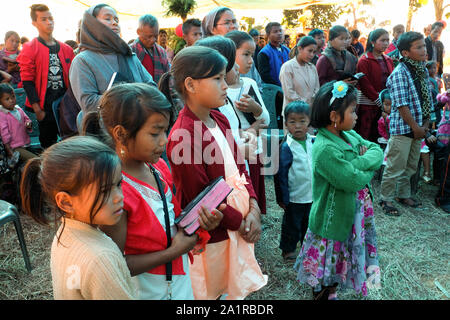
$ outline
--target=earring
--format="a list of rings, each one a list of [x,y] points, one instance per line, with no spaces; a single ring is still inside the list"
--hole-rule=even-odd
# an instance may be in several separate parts
[[[125,152],[124,149],[121,148],[120,153],[122,158],[126,157],[125,156]]]
[[[337,126],[337,124],[335,120],[334,127],[335,129]]]

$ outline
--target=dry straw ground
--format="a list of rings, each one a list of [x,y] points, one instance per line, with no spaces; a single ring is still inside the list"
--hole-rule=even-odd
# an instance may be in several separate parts
[[[421,209],[410,209],[397,205],[403,214],[399,217],[389,217],[383,214],[379,206],[375,203],[375,213],[382,282],[382,289],[370,292],[365,299],[374,300],[401,300],[405,299],[434,300],[449,299],[450,283],[449,253],[450,216],[434,206],[433,198],[437,188],[421,182],[417,196],[424,202]],[[0,228],[0,299],[41,300],[53,299],[49,262],[50,258],[50,249],[55,227],[45,227],[38,225],[25,216],[21,216],[22,222],[33,267],[31,274],[26,271],[14,228],[12,222]],[[293,263],[285,263],[281,257],[281,252],[278,248],[282,217],[282,210],[276,205],[272,179],[266,178],[268,205],[268,213],[263,220],[263,235],[256,247],[256,255],[265,273],[269,275],[269,282],[263,289],[250,295],[247,299],[258,300],[303,300],[312,298],[310,290],[306,285],[297,284]],[[340,293],[340,299],[363,299],[350,290]],[[373,184],[376,199],[378,199],[379,182],[374,179]]]

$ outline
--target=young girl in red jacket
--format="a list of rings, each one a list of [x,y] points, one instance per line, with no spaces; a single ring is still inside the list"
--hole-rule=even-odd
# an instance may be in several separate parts
[[[224,296],[228,299],[242,299],[252,292],[258,290],[267,283],[267,276],[263,275],[254,254],[254,243],[259,239],[261,231],[260,214],[256,195],[246,169],[243,157],[233,137],[228,120],[220,111],[214,109],[224,105],[227,99],[226,66],[228,62],[216,49],[200,46],[192,46],[184,49],[177,54],[172,63],[171,71],[160,79],[160,89],[170,97],[170,84],[172,79],[176,89],[183,97],[185,104],[170,132],[167,147],[167,153],[172,171],[179,201],[185,206],[212,181],[221,176],[234,189],[226,200],[227,207],[223,210],[223,218],[218,227],[210,232],[211,237],[203,253],[194,257],[194,261],[190,271],[195,299],[216,299]]]
[[[131,274],[138,287],[138,298],[155,300],[168,299],[181,300],[194,299],[189,273],[188,252],[192,251],[198,240],[198,235],[187,236],[182,230],[178,230],[174,220],[182,212],[173,192],[173,182],[169,169],[164,161],[160,158],[167,142],[167,132],[171,117],[172,106],[157,88],[141,83],[131,83],[114,86],[104,94],[100,101],[99,110],[87,114],[83,130],[96,134],[106,140],[110,140],[121,160],[122,166],[124,205],[125,212],[121,220],[114,226],[106,227],[103,231],[111,237],[125,254],[126,261]],[[214,229],[221,220],[222,214],[217,209],[210,213],[204,209],[200,213],[200,225],[205,230]]]
[[[389,33],[383,29],[376,29],[369,34],[368,42],[365,54],[359,60],[357,66],[357,72],[361,72],[366,75],[358,81],[359,89],[357,102],[358,106],[357,112],[358,118],[355,128],[355,130],[365,139],[376,143],[379,136],[377,123],[382,113],[382,103],[379,98],[380,92],[386,88],[386,80],[392,72],[394,68],[392,59],[383,53],[389,45]]]

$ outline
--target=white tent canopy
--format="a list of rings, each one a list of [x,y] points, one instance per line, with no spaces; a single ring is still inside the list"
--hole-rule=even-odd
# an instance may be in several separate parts
[[[218,6],[224,6],[236,10],[262,9],[265,10],[281,9],[300,8],[315,4],[332,4],[350,2],[347,0],[337,0],[333,1],[321,0],[196,0],[197,5],[195,13],[197,15],[206,13]],[[138,16],[147,13],[149,13],[157,17],[163,17],[166,10],[162,5],[160,0],[106,0],[105,3],[108,3],[123,15]],[[76,2],[89,6],[90,6],[100,2],[97,0],[73,0]]]
[[[50,9],[55,20],[54,37],[63,41],[75,38],[78,22],[82,18],[84,11],[93,5],[100,3],[107,3],[117,10],[119,16],[123,37],[127,40],[135,37],[138,17],[144,14],[151,14],[158,18],[161,28],[175,27],[182,22],[180,17],[173,17],[169,18],[165,16],[166,9],[162,5],[160,0],[41,0],[14,0],[8,10],[0,10],[0,37],[10,30],[16,30],[21,36],[34,37],[37,33],[31,22],[29,14],[31,5],[35,3],[45,3]],[[202,19],[209,11],[218,6],[225,6],[231,8],[238,19],[244,16],[257,18],[256,24],[268,23],[268,19],[281,22],[283,9],[292,8],[302,8],[314,4],[332,4],[349,2],[350,0],[274,0],[196,0],[197,6],[194,13],[187,18],[197,18]]]

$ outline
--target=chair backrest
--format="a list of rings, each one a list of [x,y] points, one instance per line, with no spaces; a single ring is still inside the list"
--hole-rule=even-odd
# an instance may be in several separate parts
[[[269,129],[279,129],[279,122],[281,114],[281,110],[279,105],[281,96],[281,104],[282,104],[283,92],[280,86],[269,84],[264,83],[262,87],[262,97],[267,110],[268,110],[271,120],[269,125]]]
[[[15,91],[14,92],[16,97],[16,103],[19,107],[23,108],[25,107],[26,95],[25,90],[22,88],[17,88],[13,90]]]

